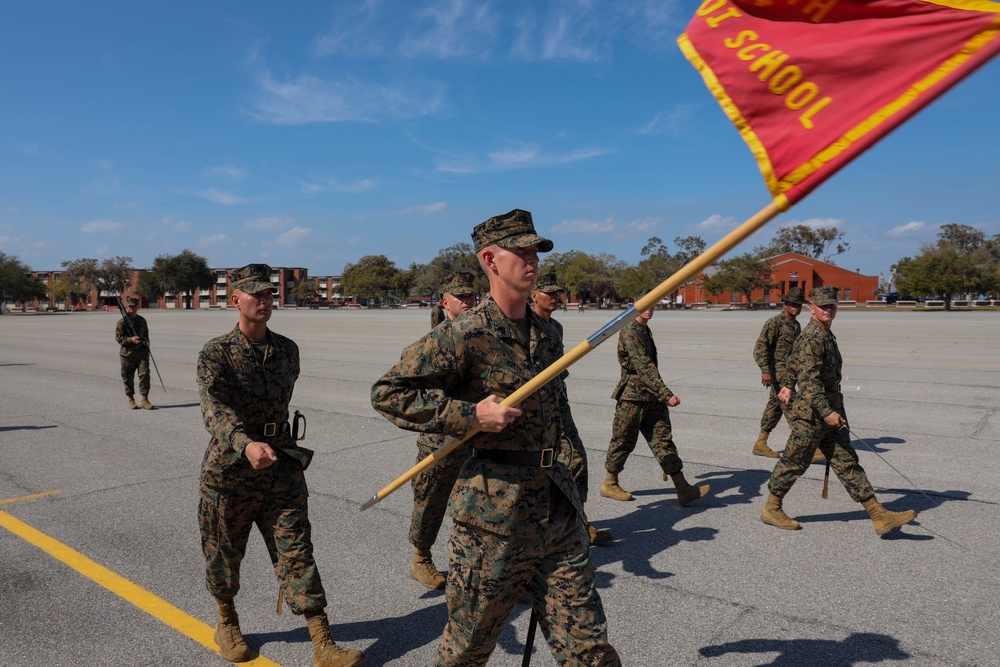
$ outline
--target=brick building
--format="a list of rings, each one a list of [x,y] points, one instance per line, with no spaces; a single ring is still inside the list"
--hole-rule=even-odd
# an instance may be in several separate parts
[[[45,285],[48,296],[44,299],[36,300],[24,305],[27,310],[95,310],[107,308],[117,309],[116,294],[94,287],[88,295],[72,303],[67,299],[56,299],[53,288],[60,278],[62,271],[39,271],[28,273],[31,277]],[[170,292],[153,303],[141,298],[143,308],[184,309],[189,298],[191,309],[226,308],[230,286],[229,275],[235,268],[210,269],[216,276],[215,281],[210,287],[194,291],[190,296],[183,293]],[[275,297],[275,307],[295,306],[295,300],[290,291],[307,279],[316,282],[320,293],[320,304],[325,305],[339,300],[340,276],[309,278],[307,269],[299,267],[272,267],[271,282],[278,291]],[[123,299],[131,296],[140,276],[146,269],[132,269],[131,289],[122,295]],[[14,304],[19,308],[23,304]]]
[[[862,303],[875,297],[879,284],[879,277],[860,274],[860,269],[853,271],[839,267],[833,264],[792,252],[788,252],[769,258],[772,271],[764,276],[779,285],[773,290],[757,290],[752,294],[751,302],[773,304],[791,287],[800,287],[807,295],[810,289],[820,286],[833,286],[839,288],[841,301],[856,301]],[[715,267],[710,267],[695,279],[680,288],[679,295],[685,304],[710,302],[724,304],[746,304],[746,297],[739,293],[708,295],[703,286],[704,277],[713,275]]]

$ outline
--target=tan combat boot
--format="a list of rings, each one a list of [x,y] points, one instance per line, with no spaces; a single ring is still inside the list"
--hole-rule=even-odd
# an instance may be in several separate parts
[[[344,651],[332,639],[328,618],[323,610],[312,610],[305,613],[309,633],[313,644],[314,654],[313,667],[357,667],[365,663],[366,659],[362,651],[358,650]]]
[[[885,509],[877,500],[874,496],[868,500],[863,502],[862,505],[868,513],[873,523],[878,535],[884,535],[892,530],[908,523],[915,519],[917,515],[916,510],[909,510],[902,512],[896,512]]]
[[[128,408],[131,410],[139,409],[135,401],[133,396],[128,396]]]
[[[410,570],[410,577],[426,588],[432,590],[442,590],[445,586],[445,579],[437,569],[432,560],[430,550],[414,547],[414,555]]]
[[[754,444],[752,452],[754,455],[767,457],[770,458],[778,458],[779,454],[770,448],[767,443],[769,432],[767,431],[761,430],[757,440]]]
[[[591,524],[587,524],[587,527],[590,544],[595,545],[610,541],[614,538],[609,530],[597,528]]]
[[[800,524],[796,521],[788,516],[782,509],[782,498],[776,496],[772,493],[769,493],[765,506],[761,514],[761,520],[765,523],[769,525],[788,530],[797,530],[801,528]]]
[[[677,498],[680,505],[684,506],[706,495],[710,490],[710,485],[693,486],[688,483],[682,472],[678,472],[669,476],[675,485],[677,490]],[[664,474],[664,482],[667,479],[668,475]]]
[[[144,394],[141,398],[141,402],[140,405],[143,409],[150,410],[154,409],[154,407],[148,400],[148,396]]]
[[[241,633],[238,617],[233,600],[225,601],[216,599],[218,614],[218,619],[214,639],[218,646],[220,655],[227,661],[235,663],[250,661],[257,657],[257,654],[248,647]]]
[[[618,473],[614,473],[608,472],[605,480],[602,484],[599,490],[600,495],[614,500],[625,501],[630,501],[634,500],[632,494],[625,490],[619,485],[618,478]]]

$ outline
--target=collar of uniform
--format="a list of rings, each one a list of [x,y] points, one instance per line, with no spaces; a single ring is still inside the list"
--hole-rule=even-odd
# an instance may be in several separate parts
[[[483,309],[493,330],[502,338],[516,341],[520,339],[520,332],[509,317],[501,310],[499,306],[491,296],[486,296],[480,305]],[[540,317],[530,308],[526,308],[526,317],[529,323],[529,345],[532,341],[546,339],[548,335]]]
[[[234,328],[232,333],[234,339],[238,344],[243,354],[251,357],[254,353],[253,342],[242,332],[237,324]],[[264,339],[267,344],[273,347],[275,342],[273,338],[271,330],[268,328]]]

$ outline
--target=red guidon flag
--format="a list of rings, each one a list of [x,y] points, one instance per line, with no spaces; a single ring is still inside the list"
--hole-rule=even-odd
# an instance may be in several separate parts
[[[704,0],[678,43],[685,55],[696,68],[752,150],[776,204],[784,211],[823,181],[1000,51],[1000,3],[981,0]]]

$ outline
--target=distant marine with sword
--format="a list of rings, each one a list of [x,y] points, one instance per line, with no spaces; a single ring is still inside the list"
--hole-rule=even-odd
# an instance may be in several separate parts
[[[154,406],[148,399],[151,384],[149,367],[151,359],[149,332],[146,320],[137,313],[140,303],[137,297],[128,297],[124,306],[119,296],[118,305],[123,318],[116,325],[115,337],[120,346],[120,354],[121,374],[130,409],[134,410],[140,407],[147,410],[153,410]],[[141,402],[137,405],[135,400],[134,378],[138,371]]]

